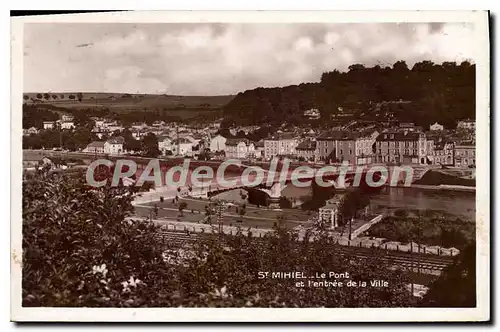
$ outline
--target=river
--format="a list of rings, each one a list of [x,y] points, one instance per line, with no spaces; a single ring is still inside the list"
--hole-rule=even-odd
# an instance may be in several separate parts
[[[385,187],[378,193],[370,195],[370,205],[372,209],[383,209],[387,208],[394,209],[401,208],[425,210],[441,210],[453,215],[475,221],[475,193],[443,190],[429,190],[413,188],[407,188]],[[292,185],[289,185],[282,190],[282,195],[299,203],[307,200],[312,197],[312,192],[311,188],[299,188]],[[234,196],[236,201],[239,196],[239,189],[233,192],[229,192],[224,196]],[[223,197],[227,200],[231,197]]]

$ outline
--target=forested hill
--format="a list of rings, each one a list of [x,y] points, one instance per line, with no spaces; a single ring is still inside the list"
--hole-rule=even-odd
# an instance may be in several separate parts
[[[475,118],[475,64],[448,62],[437,64],[427,61],[417,63],[410,69],[404,61],[398,61],[391,67],[366,67],[359,64],[351,65],[347,72],[332,71],[323,73],[319,83],[309,83],[278,88],[258,88],[240,93],[224,107],[225,124],[280,124],[285,122],[297,124],[305,121],[303,114],[306,109],[318,108],[322,118],[317,122],[326,125],[334,120],[340,109],[356,118],[374,119],[375,113],[381,113],[381,107],[394,116],[400,122],[414,122],[418,125],[427,126],[436,121],[448,127],[454,127],[458,119],[467,118]],[[391,101],[406,101],[401,103]]]

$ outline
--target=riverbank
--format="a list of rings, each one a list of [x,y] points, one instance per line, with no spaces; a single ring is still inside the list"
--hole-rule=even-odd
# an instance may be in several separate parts
[[[411,187],[412,188],[420,189],[425,190],[443,190],[454,191],[471,192],[475,192],[476,190],[475,186],[473,187],[469,186],[455,185],[439,184],[441,185],[430,185],[416,184],[412,184]],[[405,187],[403,186],[397,186],[400,187]]]
[[[437,170],[429,170],[419,179],[414,182],[411,186],[417,185],[440,186],[445,185],[454,188],[471,187],[475,189],[475,179],[467,179],[460,177],[447,174]]]

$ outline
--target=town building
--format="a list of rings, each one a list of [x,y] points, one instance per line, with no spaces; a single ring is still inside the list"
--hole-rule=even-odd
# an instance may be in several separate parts
[[[225,151],[226,147],[225,144],[227,140],[228,139],[221,135],[217,135],[211,139],[210,142],[210,151],[212,152],[221,151]]]
[[[436,122],[434,124],[430,125],[430,131],[442,131],[444,130],[444,126]]]
[[[23,135],[27,135],[36,134],[40,131],[37,128],[33,127],[32,127],[28,129],[23,129]]]
[[[52,169],[54,166],[54,164],[52,160],[46,156],[45,156],[41,154],[33,154],[29,153],[31,154],[23,155],[23,168],[26,169],[39,167],[43,167],[49,164]]]
[[[74,129],[75,127],[74,122],[72,121],[61,121],[60,124],[61,129]]]
[[[255,148],[254,144],[247,139],[227,139],[225,144],[226,148],[225,153],[226,158],[231,159],[243,159],[253,157],[255,157]]]
[[[61,122],[73,122],[74,117],[71,115],[63,114],[61,117]]]
[[[433,160],[433,164],[439,165],[443,165],[452,166],[455,164],[455,156],[454,158],[455,151],[455,147],[454,142],[445,140],[446,139],[442,139],[434,142]]]
[[[185,138],[181,137],[173,141],[172,147],[172,151],[174,155],[185,156],[192,156],[193,150],[193,143],[189,140]]]
[[[372,163],[373,155],[373,146],[378,135],[378,132],[374,130],[369,130],[362,132],[356,132],[335,130],[321,134],[317,139],[317,146],[316,155],[319,161],[322,161],[328,163],[341,163],[346,161],[350,164],[354,164],[359,165]]]
[[[314,120],[319,119],[321,116],[320,111],[317,109],[314,108],[303,111],[305,112],[302,114],[309,119]]]
[[[54,129],[55,127],[55,122],[53,121],[44,121],[43,124],[43,129]]]
[[[125,142],[124,138],[120,136],[117,137],[112,137],[107,140],[104,145],[104,153],[107,154],[121,154],[125,151],[123,146]]]
[[[432,162],[427,157],[427,145],[425,133],[407,131],[401,132],[397,131],[395,132],[384,132],[379,135],[376,140],[376,162],[381,163],[419,164],[424,165]]]
[[[255,157],[256,159],[260,159],[264,158],[264,140],[261,140],[255,143]]]
[[[314,161],[315,159],[315,154],[317,142],[314,140],[310,139],[306,139],[297,145],[296,150],[296,154],[299,160],[308,161]]]
[[[161,153],[161,154],[165,155],[169,154],[173,154],[174,149],[173,146],[173,141],[170,137],[166,136],[159,136],[158,139],[158,148]]]
[[[458,121],[457,125],[457,129],[462,129],[475,130],[476,126],[475,124],[475,120],[469,119],[466,119]]]
[[[282,133],[266,138],[264,141],[264,155],[265,159],[270,159],[277,156],[291,156],[295,155],[296,151],[296,146],[298,145],[298,141],[292,133]]]
[[[471,166],[476,164],[476,156],[475,158],[476,149],[475,145],[471,143],[462,143],[455,145],[455,166],[460,167],[464,167]]]
[[[88,153],[99,154],[104,154],[104,148],[105,142],[103,141],[96,141],[89,143],[85,149],[83,151]]]

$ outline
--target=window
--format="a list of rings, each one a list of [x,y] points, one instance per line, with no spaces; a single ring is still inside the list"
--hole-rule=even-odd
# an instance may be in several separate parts
[[[352,155],[352,149],[349,149],[349,154]]]

